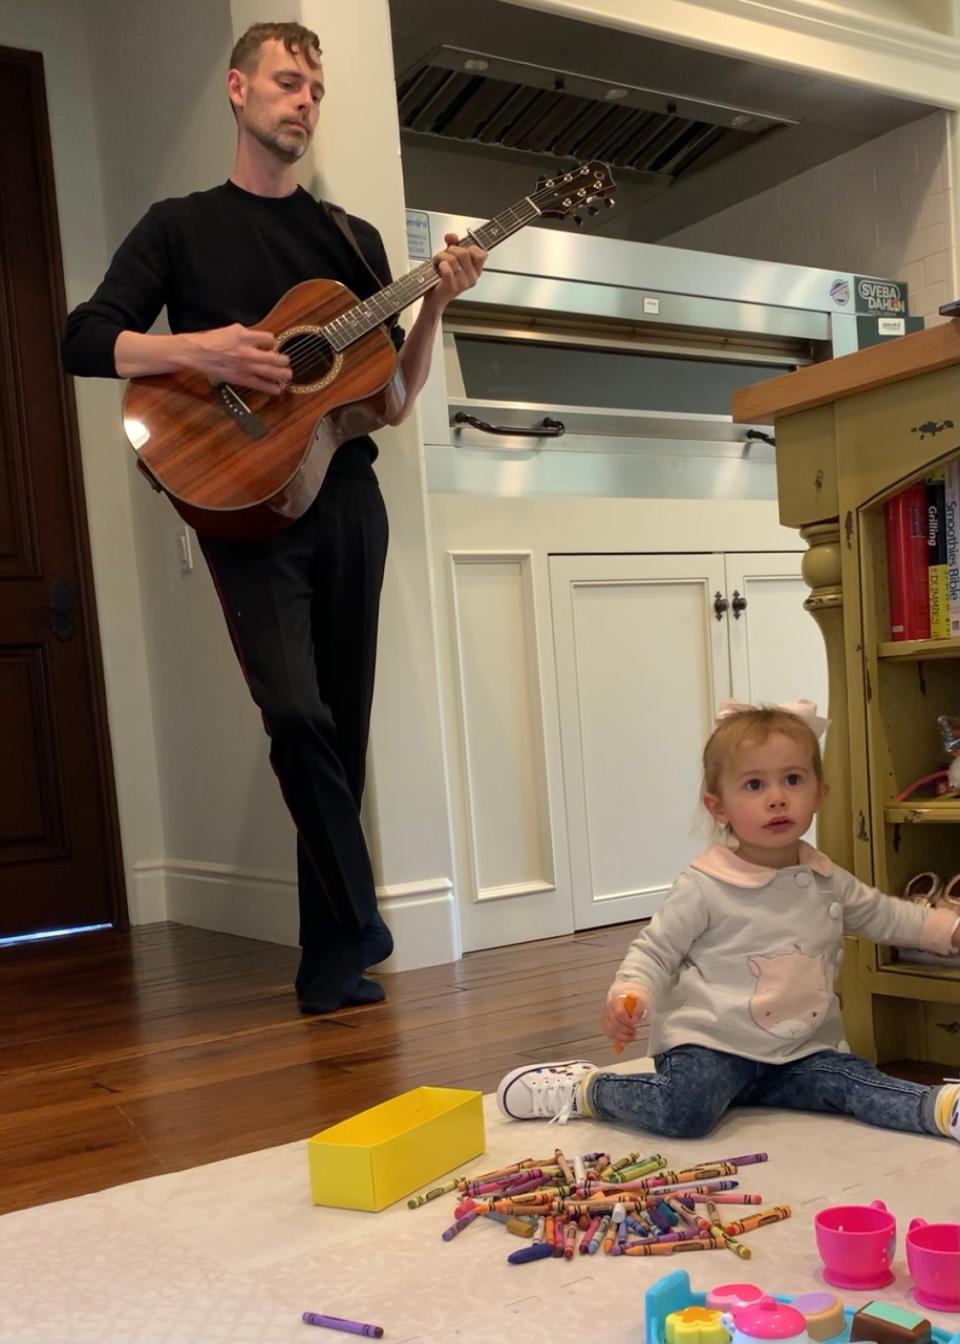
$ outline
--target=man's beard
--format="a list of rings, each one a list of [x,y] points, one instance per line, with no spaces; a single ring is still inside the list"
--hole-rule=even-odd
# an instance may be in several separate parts
[[[250,133],[268,150],[285,163],[295,163],[303,156],[310,142],[310,136],[306,134],[298,134],[292,131],[284,131],[281,126],[271,130],[266,130],[256,126],[249,126]]]

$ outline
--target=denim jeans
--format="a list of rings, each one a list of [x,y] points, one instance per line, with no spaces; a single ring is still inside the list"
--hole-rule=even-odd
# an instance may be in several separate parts
[[[656,1074],[598,1073],[589,1084],[587,1102],[598,1119],[628,1124],[656,1134],[680,1138],[697,1138],[709,1133],[731,1105],[756,1106],[851,1115],[873,1126],[916,1133],[940,1134],[934,1118],[937,1089],[887,1076],[862,1057],[828,1050],[821,1051],[787,1064],[762,1063],[697,1045],[683,1045],[656,1057]]]

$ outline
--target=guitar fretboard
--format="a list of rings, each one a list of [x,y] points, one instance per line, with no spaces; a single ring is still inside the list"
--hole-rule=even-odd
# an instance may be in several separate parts
[[[334,350],[341,351],[424,295],[441,280],[432,261],[428,261],[370,297],[356,304],[325,325],[322,330]],[[529,198],[525,198],[475,230],[471,230],[460,242],[461,246],[476,244],[486,252],[528,224],[541,213]]]

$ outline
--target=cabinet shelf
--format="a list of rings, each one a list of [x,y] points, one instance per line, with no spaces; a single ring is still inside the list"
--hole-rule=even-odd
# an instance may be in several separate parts
[[[877,654],[879,659],[926,660],[937,658],[960,658],[960,638],[935,639],[880,642],[877,648]]]
[[[960,823],[960,797],[947,800],[932,800],[891,804],[884,807],[884,820],[889,824],[898,824],[902,823],[919,824]]]
[[[781,522],[800,527],[812,547],[803,567],[813,590],[806,604],[824,636],[830,669],[830,708],[837,785],[820,812],[820,843],[837,861],[883,891],[901,891],[912,876],[931,870],[951,879],[960,867],[960,798],[928,794],[897,802],[896,793],[936,770],[939,719],[960,714],[960,637],[892,641],[887,501],[908,485],[934,476],[960,458],[958,434],[940,432],[960,425],[960,322],[951,322],[902,338],[895,346],[873,347],[758,385],[752,392],[754,411],[762,398],[776,427],[778,488]],[[907,1058],[955,1071],[960,1033],[960,965],[908,960],[908,955],[859,937],[839,976],[846,1036],[853,1052],[881,1062]],[[897,366],[897,382],[881,372],[879,350]]]
[[[946,965],[938,965],[933,963],[898,960],[885,962],[874,971],[872,977],[878,992],[891,993],[895,996],[924,997],[936,1002],[942,997],[942,991],[934,982],[960,982],[960,968],[949,959]],[[898,979],[903,985],[903,989],[897,990]],[[924,981],[928,982],[926,989],[922,988]],[[885,977],[896,977],[885,981]],[[905,981],[909,978],[909,988]]]

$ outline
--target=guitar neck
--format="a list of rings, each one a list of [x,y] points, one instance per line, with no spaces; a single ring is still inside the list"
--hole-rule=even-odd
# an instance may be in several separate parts
[[[428,261],[370,297],[356,304],[324,326],[323,331],[334,350],[341,351],[373,329],[382,324],[424,295],[439,283],[440,277],[432,261]],[[460,239],[460,246],[476,245],[487,252],[537,218],[542,213],[528,197],[524,199]]]

